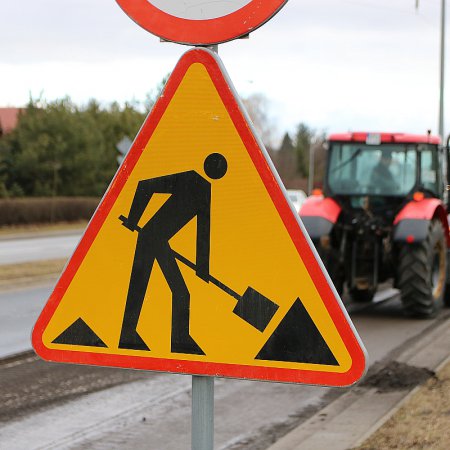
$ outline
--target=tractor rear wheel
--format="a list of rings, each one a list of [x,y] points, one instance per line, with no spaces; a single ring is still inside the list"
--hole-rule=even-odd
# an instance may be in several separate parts
[[[401,291],[401,298],[405,312],[409,315],[425,318],[435,315],[442,300],[444,293],[446,273],[446,243],[442,223],[438,220],[433,220],[430,224],[430,226],[427,238],[422,242],[414,244],[405,245],[401,247],[399,255],[398,274],[398,286]]]

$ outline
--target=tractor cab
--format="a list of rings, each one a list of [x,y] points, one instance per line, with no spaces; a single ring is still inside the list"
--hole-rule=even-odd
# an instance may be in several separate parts
[[[349,133],[331,135],[328,140],[328,158],[324,186],[324,195],[314,195],[306,200],[300,210],[300,216],[340,293],[346,288],[354,301],[371,301],[380,282],[393,280],[393,284],[401,290],[405,311],[412,315],[429,316],[436,311],[437,305],[444,295],[447,260],[447,246],[450,242],[447,215],[447,155],[441,146],[439,137],[430,135],[412,135],[396,133]]]
[[[343,135],[331,135],[329,141],[329,152],[327,173],[325,183],[325,188],[327,195],[335,198],[340,202],[345,202],[347,207],[356,208],[363,208],[370,206],[388,210],[399,206],[411,199],[416,192],[421,192],[428,197],[443,198],[446,193],[444,181],[443,170],[445,159],[439,147],[439,138],[430,136],[414,136],[394,134],[368,134],[361,136],[357,134],[352,134],[345,140]]]

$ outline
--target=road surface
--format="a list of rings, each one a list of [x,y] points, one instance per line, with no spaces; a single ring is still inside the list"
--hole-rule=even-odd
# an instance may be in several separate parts
[[[118,369],[68,365],[43,362],[31,352],[15,357],[10,355],[29,350],[31,329],[53,286],[47,285],[0,293],[0,405],[0,449],[105,449],[118,448],[180,450],[190,448],[191,376]],[[216,379],[215,384],[215,448],[225,450],[261,450],[344,391],[340,389],[223,379]],[[434,328],[436,323],[449,315],[448,311],[443,311],[438,318],[427,320],[404,319],[398,298],[382,301],[386,297],[391,297],[392,291],[377,296],[379,302],[371,305],[348,305],[352,319],[366,346],[372,363],[391,356],[400,348]],[[1,239],[0,244],[0,264],[66,257],[72,253],[81,237],[79,232],[59,236],[19,239]]]
[[[191,377],[184,375],[163,374],[139,371],[46,363],[29,353],[21,358],[5,360],[1,366],[0,402],[3,406],[0,416],[0,449],[107,449],[118,448],[179,450],[190,448],[190,397]],[[254,450],[266,448],[275,439],[341,393],[342,389],[223,379],[216,379],[215,384],[215,448],[225,450],[249,449]],[[350,307],[352,319],[366,346],[372,363],[386,357],[434,327],[437,321],[448,316],[448,310],[442,312],[438,319],[416,320],[404,318],[398,298],[366,307]],[[12,321],[11,315],[28,303],[34,306],[29,310],[25,307],[30,320],[39,303],[45,302],[47,292],[43,287],[2,294],[1,302],[14,304],[7,316],[0,317],[0,342],[13,342],[10,333],[16,333],[14,323],[5,327],[5,322]]]
[[[58,259],[68,257],[73,253],[81,237],[81,234],[79,230],[49,236],[18,238],[10,239],[3,237],[0,240],[0,265],[21,263],[26,262],[42,260]]]
[[[0,358],[2,358],[22,352],[31,350],[31,331],[51,292],[52,285],[44,285],[46,286],[28,288],[15,291],[10,291],[0,292]]]

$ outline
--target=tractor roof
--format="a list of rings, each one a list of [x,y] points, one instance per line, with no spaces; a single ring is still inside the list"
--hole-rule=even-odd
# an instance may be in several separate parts
[[[441,144],[441,139],[437,136],[425,134],[426,135],[419,135],[400,133],[382,133],[360,132],[355,132],[351,133],[331,134],[328,139],[329,141],[350,142],[358,142],[371,143],[376,145],[379,143],[420,143]]]

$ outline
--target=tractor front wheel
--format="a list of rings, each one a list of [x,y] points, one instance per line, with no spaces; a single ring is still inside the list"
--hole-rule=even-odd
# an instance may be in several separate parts
[[[435,315],[444,295],[446,272],[446,243],[442,223],[438,220],[432,220],[427,238],[422,242],[402,246],[399,253],[398,276],[398,286],[401,292],[401,298],[405,312],[409,315],[425,318]]]
[[[445,307],[450,308],[450,279],[447,279],[446,282],[445,290],[443,298],[443,302]],[[450,259],[448,253],[447,256],[447,264],[450,264]]]

